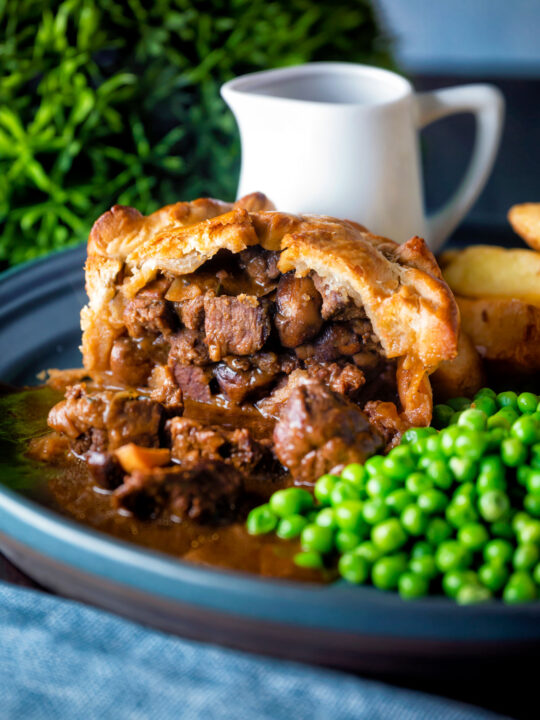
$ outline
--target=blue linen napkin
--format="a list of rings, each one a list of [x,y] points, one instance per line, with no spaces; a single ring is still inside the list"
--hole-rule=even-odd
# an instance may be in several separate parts
[[[107,720],[162,720],[184,718],[196,720],[464,720],[493,720],[498,716],[457,703],[360,679],[338,672],[245,654],[166,635],[84,605],[0,582],[0,717],[4,720]]]

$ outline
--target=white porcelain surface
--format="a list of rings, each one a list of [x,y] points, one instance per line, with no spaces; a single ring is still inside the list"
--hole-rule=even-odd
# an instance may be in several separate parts
[[[238,196],[258,190],[265,192],[281,211],[296,213],[319,213],[358,221],[374,232],[402,242],[414,235],[425,236],[433,250],[437,249],[465,215],[486,182],[498,148],[504,112],[504,102],[501,94],[494,86],[470,85],[416,94],[408,81],[396,74],[373,67],[346,63],[312,63],[305,65],[250,74],[232,80],[222,87],[222,95],[236,117],[242,141],[242,161]],[[466,175],[452,198],[432,217],[425,217],[418,137],[419,129],[437,119],[459,112],[473,112],[477,122],[476,142]]]

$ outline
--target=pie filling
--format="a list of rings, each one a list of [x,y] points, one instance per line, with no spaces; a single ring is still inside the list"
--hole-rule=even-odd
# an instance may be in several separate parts
[[[396,380],[396,362],[387,359],[364,311],[314,272],[302,278],[278,270],[279,253],[253,246],[236,255],[223,249],[192,274],[178,277],[161,274],[128,301],[119,292],[114,302],[122,330],[112,344],[109,367],[100,386],[79,384],[68,388],[65,399],[51,410],[48,425],[70,439],[72,451],[85,461],[97,482],[108,489],[118,506],[145,517],[163,513],[197,518],[218,513],[233,506],[240,492],[257,485],[257,477],[271,473],[301,484],[312,484],[319,475],[350,462],[361,462],[399,433],[399,402]]]

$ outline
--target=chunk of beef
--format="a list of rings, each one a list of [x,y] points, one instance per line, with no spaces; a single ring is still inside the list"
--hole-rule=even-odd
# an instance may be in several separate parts
[[[175,377],[171,369],[167,366],[156,366],[150,378],[149,385],[151,389],[151,399],[161,404],[166,410],[168,415],[181,415],[183,411],[183,399],[182,390]]]
[[[226,358],[214,370],[215,377],[222,392],[234,403],[239,404],[247,400],[253,400],[259,396],[284,373],[289,373],[298,365],[298,361],[293,356],[285,355],[279,356],[274,353],[261,352],[250,358],[239,358],[232,356]]]
[[[280,253],[273,251],[268,251],[258,246],[246,248],[239,255],[239,266],[251,277],[253,281],[262,286],[275,285],[274,281],[279,277],[279,271],[277,266]]]
[[[150,333],[167,335],[173,332],[177,324],[174,313],[170,304],[164,297],[170,282],[163,278],[152,283],[138,292],[134,298],[127,304],[123,314],[124,322],[130,337],[139,338]]]
[[[193,365],[188,365],[176,364],[173,369],[174,377],[184,396],[198,402],[211,402],[212,398],[210,383],[212,379],[212,372],[210,368],[204,368]]]
[[[168,421],[166,425],[166,431],[170,437],[173,457],[183,465],[196,464],[202,460],[223,461],[231,464],[239,470],[245,473],[253,469],[263,457],[264,453],[262,446],[253,439],[248,429],[244,428],[231,429],[217,425],[206,426],[195,420],[177,417]]]
[[[323,278],[316,273],[313,273],[312,279],[315,287],[322,298],[322,303],[321,314],[324,320],[328,320],[346,307],[347,301],[347,296],[344,290],[331,284],[327,279]]]
[[[103,391],[94,393],[87,393],[84,384],[79,384],[68,389],[64,400],[53,407],[49,413],[48,423],[51,428],[79,442],[77,447],[85,452],[113,449],[130,442],[149,447],[157,446],[159,442],[159,434],[163,413],[161,406],[157,403],[143,397],[138,397],[128,392]]]
[[[320,331],[323,324],[323,320],[320,312],[322,299],[310,277],[296,278],[293,273],[289,273],[281,278],[278,285],[276,297],[277,312],[274,321],[282,345],[289,348],[294,348],[307,342],[315,337]]]
[[[364,410],[370,421],[384,439],[387,448],[391,448],[399,442],[402,434],[406,427],[398,412],[396,405],[392,402],[385,402],[377,400],[373,400],[366,403]]]
[[[114,454],[105,452],[90,451],[86,457],[87,466],[94,481],[101,487],[112,490],[121,485],[125,474],[120,464]]]
[[[352,398],[357,395],[358,391],[365,385],[366,381],[364,373],[355,364],[349,363],[321,363],[311,359],[306,361],[305,366],[308,376],[320,382],[328,387],[336,393]]]
[[[110,358],[110,368],[114,377],[118,382],[135,387],[140,386],[145,386],[152,369],[152,362],[144,351],[134,340],[129,337],[119,337],[113,343]]]
[[[270,323],[267,307],[261,303],[253,296],[241,295],[237,297],[225,296],[214,296],[208,292],[204,298],[206,343],[211,361],[218,361],[227,355],[251,355],[261,349],[270,334]]]
[[[349,323],[333,323],[328,325],[314,343],[300,346],[296,348],[296,353],[299,358],[304,359],[313,358],[319,362],[330,362],[344,356],[352,356],[359,352],[363,349],[362,341],[351,328]]]
[[[316,273],[312,273],[312,277],[315,287],[322,297],[322,303],[321,314],[324,320],[333,319],[341,321],[347,321],[352,319],[365,317],[365,313],[363,308],[356,305],[352,299],[348,297],[344,289],[337,286],[329,279],[323,278]]]
[[[182,325],[191,330],[198,331],[202,331],[204,324],[204,295],[202,294],[182,302],[175,303],[175,308]]]
[[[233,508],[242,482],[240,474],[230,464],[205,461],[189,467],[180,466],[156,468],[149,472],[137,471],[126,477],[122,485],[114,491],[113,501],[117,506],[128,510],[137,516],[146,519],[162,515],[167,516],[186,517],[197,520],[218,516]]]
[[[308,381],[298,386],[291,394],[281,413],[280,419],[275,428],[273,436],[276,454],[279,459],[290,471],[297,483],[314,483],[320,475],[338,469],[351,462],[363,462],[382,445],[382,439],[378,432],[370,425],[366,416],[353,404],[316,381]]]
[[[205,365],[210,362],[207,347],[205,343],[203,334],[197,331],[189,329],[184,329],[170,337],[170,349],[168,359],[168,364],[173,367],[178,363],[182,364]]]

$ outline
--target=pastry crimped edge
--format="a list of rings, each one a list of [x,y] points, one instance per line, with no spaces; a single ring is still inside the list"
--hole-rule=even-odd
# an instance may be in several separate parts
[[[115,207],[99,218],[90,235],[86,268],[86,281],[89,303],[81,313],[83,362],[88,371],[106,369],[112,341],[124,331],[121,313],[122,303],[132,297],[161,271],[177,275],[192,273],[222,248],[237,253],[257,243],[267,250],[281,250],[278,268],[282,273],[293,271],[301,277],[314,270],[333,288],[363,307],[388,359],[398,358],[397,382],[404,418],[408,425],[428,423],[431,415],[431,391],[428,376],[442,361],[456,357],[459,322],[458,308],[433,256],[422,239],[415,236],[402,245],[373,234],[357,223],[316,215],[296,216],[271,210],[271,203],[259,192],[232,204],[207,199],[167,206],[146,217],[131,208]]]

